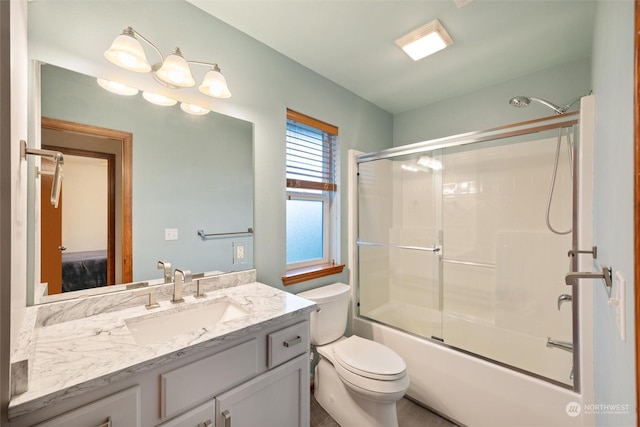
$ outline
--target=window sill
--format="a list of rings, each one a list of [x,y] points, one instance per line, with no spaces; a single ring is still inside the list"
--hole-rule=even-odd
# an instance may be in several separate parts
[[[346,265],[340,264],[327,263],[314,266],[307,267],[289,270],[281,277],[284,285],[286,286],[318,278],[341,273]]]

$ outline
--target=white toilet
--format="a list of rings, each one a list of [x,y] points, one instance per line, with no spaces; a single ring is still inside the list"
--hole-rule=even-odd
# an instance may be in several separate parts
[[[409,381],[404,360],[389,348],[379,343],[356,336],[344,337],[348,313],[349,287],[341,282],[297,294],[299,296],[315,302],[320,310],[311,314],[311,342],[321,357],[315,371],[315,398],[334,420],[343,427],[363,427],[367,426],[382,427],[398,427],[396,402],[403,397],[409,386]]]

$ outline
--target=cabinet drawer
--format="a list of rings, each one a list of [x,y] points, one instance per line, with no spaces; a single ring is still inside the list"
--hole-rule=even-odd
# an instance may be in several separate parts
[[[304,321],[272,333],[268,335],[268,368],[270,369],[283,363],[303,353],[308,352],[309,348],[309,321]]]
[[[257,375],[258,371],[258,363],[257,338],[251,340],[211,356],[161,375],[161,418],[171,417],[198,404],[220,392]]]

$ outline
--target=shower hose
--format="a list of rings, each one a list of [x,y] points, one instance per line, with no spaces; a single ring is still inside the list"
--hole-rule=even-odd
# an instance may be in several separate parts
[[[565,231],[558,231],[550,224],[550,212],[553,196],[556,178],[558,170],[560,153],[562,142],[563,128],[559,128],[558,131],[557,145],[553,170],[551,180],[548,196],[545,218],[547,227],[553,233],[561,235],[565,235],[572,232],[572,227]],[[571,175],[573,178],[573,156],[571,135],[567,128],[567,142],[569,165]]]

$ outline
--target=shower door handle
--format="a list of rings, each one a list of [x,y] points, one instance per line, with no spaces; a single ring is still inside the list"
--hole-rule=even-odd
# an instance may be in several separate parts
[[[392,248],[401,249],[405,249],[423,251],[438,253],[442,250],[442,246],[434,244],[432,247],[413,246],[405,245],[399,245],[384,243],[367,242],[359,240],[357,240],[355,245],[362,246],[371,246]]]

